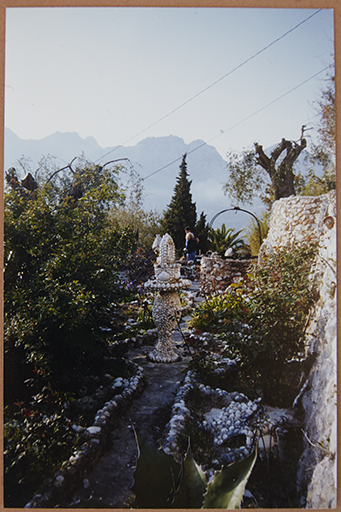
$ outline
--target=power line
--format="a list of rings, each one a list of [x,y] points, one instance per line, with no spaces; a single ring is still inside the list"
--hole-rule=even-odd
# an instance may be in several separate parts
[[[331,66],[327,66],[315,74],[290,90],[280,96],[246,117],[240,121],[236,123],[227,129],[221,132],[217,135],[193,149],[187,152],[187,155],[191,154],[204,146],[208,144],[222,135],[233,129],[247,120],[251,118],[283,98],[316,77],[328,69]],[[181,160],[182,156],[175,160],[141,179],[145,180],[167,168],[173,164]]]
[[[210,89],[239,69],[255,58],[275,44],[292,32],[302,25],[308,21],[317,14],[323,10],[319,9],[303,20],[295,26],[276,39],[244,61],[215,81],[203,89],[180,105],[151,124],[139,132],[122,143],[121,145],[117,146],[104,155],[95,161],[97,162],[123,146],[131,141],[140,135],[156,125],[174,113],[179,110],[202,94]]]

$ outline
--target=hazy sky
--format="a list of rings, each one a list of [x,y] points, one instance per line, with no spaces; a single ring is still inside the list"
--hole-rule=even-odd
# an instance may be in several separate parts
[[[283,138],[298,140],[303,123],[313,127],[318,121],[314,107],[326,82],[326,71],[308,80],[334,61],[333,9],[166,8],[128,7],[55,8],[6,8],[5,125],[23,139],[39,139],[56,132],[78,132],[81,137],[93,136],[101,146],[135,145],[140,139],[174,134],[189,142],[201,139],[215,146],[223,158],[229,150],[241,150],[257,141],[266,147],[279,142]],[[273,42],[292,29],[290,33],[278,41]],[[311,15],[310,19],[294,28]]]

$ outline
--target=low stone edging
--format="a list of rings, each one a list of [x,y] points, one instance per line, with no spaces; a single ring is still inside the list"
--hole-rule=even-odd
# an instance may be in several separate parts
[[[196,385],[203,396],[208,395],[213,402],[211,410],[207,410],[203,417],[202,427],[213,434],[213,443],[220,456],[212,461],[212,466],[201,466],[209,480],[213,479],[214,472],[222,466],[249,456],[257,443],[260,456],[264,453],[269,451],[276,446],[279,450],[279,456],[283,458],[280,439],[287,428],[300,427],[301,423],[295,418],[296,412],[294,407],[283,409],[263,404],[261,398],[252,401],[244,394],[236,391],[228,392],[219,388],[212,388],[201,383],[198,379],[196,372],[189,370],[175,397],[172,409],[171,418],[167,425],[164,437],[163,450],[168,454],[172,454],[175,458],[179,457],[178,437],[186,432],[186,422],[191,416],[191,412],[187,402],[189,393]],[[239,435],[244,435],[246,444],[233,447],[226,447],[225,443]],[[230,364],[234,364],[232,360]]]
[[[128,386],[119,394],[114,395],[112,399],[107,401],[102,408],[97,411],[92,425],[85,430],[86,439],[82,446],[73,452],[67,461],[63,462],[60,469],[50,478],[46,481],[40,493],[36,494],[25,506],[25,508],[51,508],[57,506],[71,498],[75,489],[82,481],[86,472],[91,471],[103,453],[110,434],[119,420],[119,415],[129,407],[134,399],[140,394],[144,386],[144,371],[142,367],[135,365],[138,371],[128,381]],[[118,342],[124,352],[131,346],[135,348],[155,342],[157,338],[157,329],[154,328],[130,338],[125,339]],[[186,306],[181,309],[183,313],[193,306],[194,299],[191,295]]]
[[[71,496],[76,486],[80,484],[85,472],[90,470],[94,467],[104,450],[110,434],[117,423],[119,419],[119,415],[130,406],[133,400],[142,390],[144,386],[144,372],[142,367],[138,366],[137,371],[133,376],[128,379],[128,384],[121,394],[114,395],[113,398],[105,403],[102,409],[98,410],[92,425],[85,430],[86,439],[82,446],[76,450],[54,475],[53,477],[47,480],[41,492],[33,497],[31,501],[26,504],[25,508],[49,508],[54,507]]]

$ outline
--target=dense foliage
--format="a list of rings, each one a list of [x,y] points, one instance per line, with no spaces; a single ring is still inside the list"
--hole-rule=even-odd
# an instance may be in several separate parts
[[[207,225],[206,215],[202,211],[194,229],[194,231],[196,235],[199,240],[198,247],[198,251],[199,251],[203,254],[207,253],[209,249],[208,237],[209,229],[210,229],[208,223]]]
[[[109,217],[109,222],[113,224],[114,229],[133,230],[136,235],[138,245],[146,250],[151,249],[156,235],[162,233],[161,223],[163,217],[157,210],[150,210],[148,211],[142,208],[140,202],[130,198],[125,204],[117,208],[111,210]]]
[[[190,191],[191,181],[188,180],[187,166],[186,161],[186,153],[183,157],[180,167],[180,172],[177,178],[172,199],[165,212],[162,225],[164,233],[168,233],[172,236],[178,256],[182,255],[183,248],[185,247],[185,234],[184,230],[187,225],[193,230],[196,223],[196,206],[192,199],[192,195]]]
[[[29,368],[61,384],[62,376],[71,372],[75,379],[82,364],[91,363],[105,340],[101,329],[108,327],[113,321],[109,306],[123,294],[116,274],[122,260],[132,250],[135,241],[132,231],[114,230],[107,222],[108,209],[120,196],[112,172],[90,169],[82,170],[81,178],[84,189],[83,197],[77,199],[57,193],[50,184],[40,186],[32,195],[24,194],[20,188],[10,189],[5,196],[4,226],[5,232],[4,313],[4,324],[6,360],[6,396],[16,399],[17,390]]]
[[[255,397],[261,395],[268,404],[288,407],[296,396],[303,368],[311,363],[306,359],[303,336],[308,312],[315,299],[313,283],[310,278],[311,267],[316,251],[316,244],[308,243],[304,245],[280,249],[264,258],[241,284],[232,285],[227,294],[210,298],[197,309],[191,322],[192,327],[205,331],[220,333],[220,344],[223,340],[226,354],[233,358],[238,358],[239,385],[250,395]]]
[[[59,184],[47,179],[31,192],[23,187],[12,171],[9,177],[10,186],[5,194],[4,225],[5,244],[4,253],[4,336],[5,364],[5,426],[6,492],[12,494],[10,499],[17,499],[33,481],[40,483],[48,471],[52,471],[59,457],[65,457],[77,437],[68,427],[64,413],[69,397],[78,392],[86,378],[103,374],[104,361],[109,355],[109,337],[115,327],[115,305],[131,293],[118,276],[122,263],[135,248],[135,234],[131,229],[119,230],[107,221],[109,209],[119,205],[123,197],[116,182],[117,169],[106,169],[88,166],[74,170],[71,179],[59,180]],[[112,368],[105,368],[106,372],[116,373]]]
[[[226,224],[222,224],[221,228],[213,229],[212,227],[209,231],[208,236],[208,245],[210,250],[216,252],[222,256],[224,256],[227,249],[232,249],[235,255],[241,256],[247,256],[249,253],[249,249],[242,238],[239,236],[243,230],[240,230],[236,232],[234,228],[226,228]]]

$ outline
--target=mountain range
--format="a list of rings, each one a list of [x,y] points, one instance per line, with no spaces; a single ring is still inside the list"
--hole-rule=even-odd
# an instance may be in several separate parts
[[[155,209],[161,212],[165,209],[171,200],[183,155],[187,154],[186,161],[189,178],[192,182],[191,186],[192,200],[196,203],[198,218],[202,210],[206,215],[207,223],[220,211],[234,206],[230,198],[223,193],[223,185],[229,176],[226,167],[227,163],[213,146],[206,144],[200,139],[187,144],[179,137],[172,135],[164,137],[149,137],[132,146],[117,146],[102,148],[93,137],[82,138],[76,133],[63,133],[57,132],[40,140],[26,140],[19,138],[10,128],[5,128],[4,153],[4,170],[14,167],[19,171],[20,166],[18,162],[22,157],[25,161],[25,169],[34,174],[42,157],[51,156],[57,168],[62,168],[75,157],[82,157],[92,162],[103,164],[112,160],[127,158],[135,170],[143,179],[143,205],[145,209]],[[214,227],[218,227],[224,222],[228,228],[242,229],[250,223],[250,218],[245,212],[230,212],[223,213],[214,223]],[[261,200],[257,199],[250,205],[241,207],[259,216],[264,207]]]

